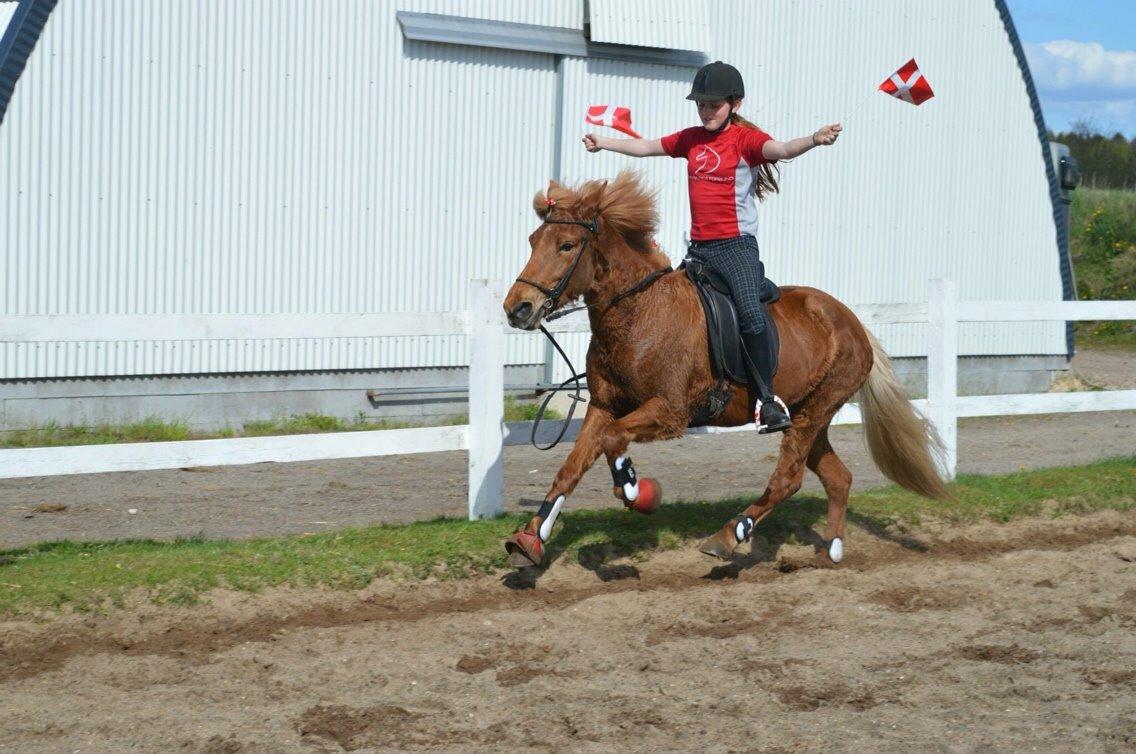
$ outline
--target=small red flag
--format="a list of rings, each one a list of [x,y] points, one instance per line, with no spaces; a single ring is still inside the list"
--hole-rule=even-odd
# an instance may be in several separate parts
[[[643,138],[633,130],[631,122],[631,113],[629,108],[610,105],[598,105],[589,107],[584,120],[590,124],[606,126],[613,128],[635,138]]]
[[[879,86],[879,90],[886,92],[892,96],[917,106],[934,96],[930,84],[920,71],[914,58],[912,58]]]

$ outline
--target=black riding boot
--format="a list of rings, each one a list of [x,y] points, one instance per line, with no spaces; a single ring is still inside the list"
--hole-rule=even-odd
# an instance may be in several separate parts
[[[743,361],[750,384],[755,387],[758,395],[758,406],[754,416],[759,432],[763,434],[788,430],[791,425],[789,413],[784,403],[772,393],[771,386],[772,382],[771,365],[772,360],[767,353],[769,346],[766,332],[761,333],[743,332],[741,338],[743,349]]]

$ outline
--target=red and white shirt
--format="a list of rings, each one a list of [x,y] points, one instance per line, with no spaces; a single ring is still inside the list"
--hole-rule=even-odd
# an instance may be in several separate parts
[[[773,137],[763,131],[733,124],[725,130],[713,134],[700,126],[688,128],[662,138],[661,146],[670,157],[687,159],[691,222],[690,239],[700,241],[735,237],[742,234],[757,235],[757,204],[754,192],[756,178],[754,173],[759,166],[771,162],[762,156],[762,146]]]

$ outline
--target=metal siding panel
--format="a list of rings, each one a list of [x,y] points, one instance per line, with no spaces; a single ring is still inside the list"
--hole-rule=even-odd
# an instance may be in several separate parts
[[[710,32],[706,10],[708,4],[691,2],[687,0],[588,0],[591,40],[598,42],[638,46],[704,51],[711,47]]]

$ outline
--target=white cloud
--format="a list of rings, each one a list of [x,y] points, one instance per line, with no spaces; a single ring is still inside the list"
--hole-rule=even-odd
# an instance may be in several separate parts
[[[1025,49],[1035,83],[1040,91],[1066,99],[1093,100],[1129,99],[1136,96],[1136,51],[1109,51],[1098,43],[1087,43],[1065,40],[1057,40],[1039,44],[1026,44]]]
[[[1047,127],[1054,132],[1067,132],[1079,123],[1088,125],[1091,129],[1110,136],[1117,131],[1131,138],[1136,137],[1136,98],[1127,100],[1090,100],[1086,101],[1060,100],[1043,101],[1043,108]]]

